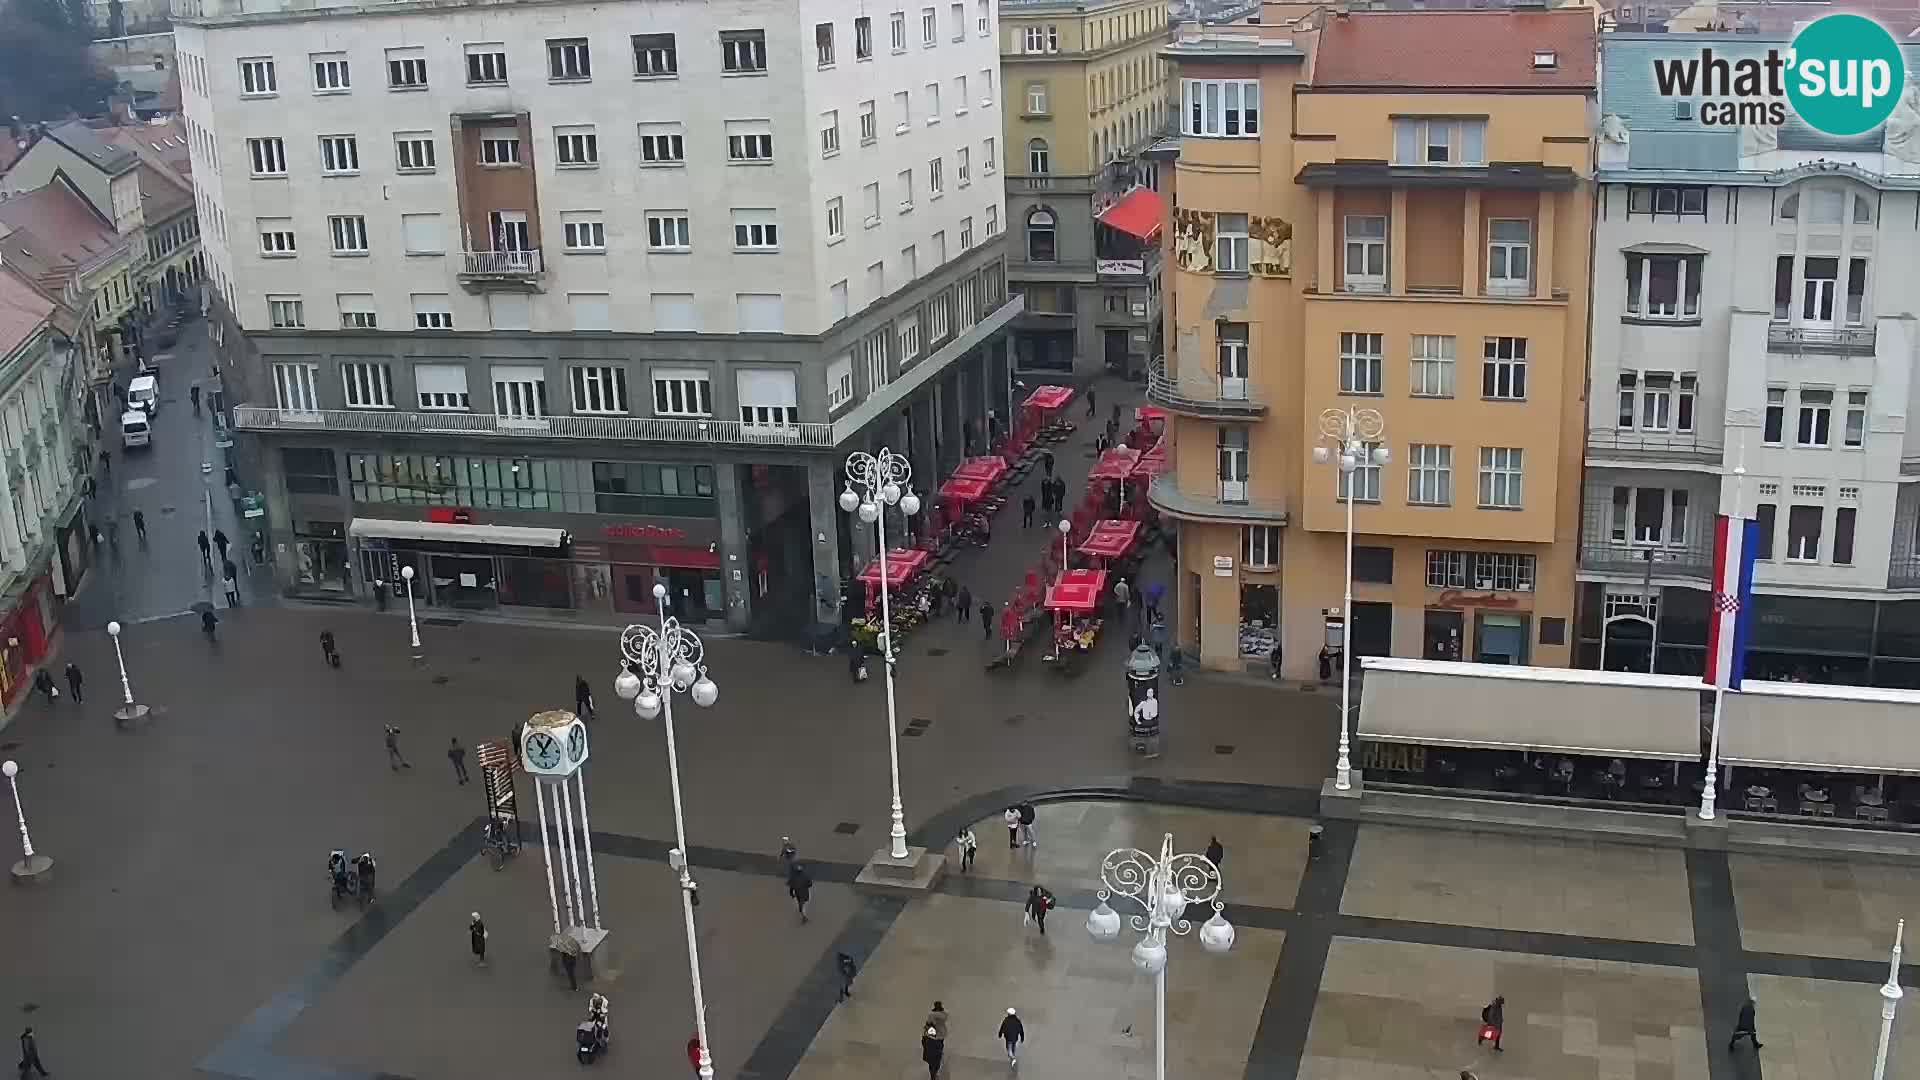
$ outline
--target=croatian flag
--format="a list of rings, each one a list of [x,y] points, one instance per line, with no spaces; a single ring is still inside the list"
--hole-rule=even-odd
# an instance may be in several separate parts
[[[1709,630],[1704,681],[1709,685],[1736,690],[1740,688],[1751,617],[1753,572],[1758,543],[1758,523],[1752,520],[1719,515],[1715,524],[1715,556]]]

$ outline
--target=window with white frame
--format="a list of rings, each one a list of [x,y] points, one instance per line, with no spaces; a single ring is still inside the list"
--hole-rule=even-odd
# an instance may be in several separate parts
[[[340,328],[344,330],[368,330],[377,329],[378,322],[375,299],[372,294],[337,294],[336,299],[340,320]]]
[[[349,61],[344,53],[317,53],[309,55],[313,74],[313,92],[317,94],[347,93],[351,87]]]
[[[446,294],[410,294],[410,300],[414,313],[416,329],[431,330],[450,330],[454,328],[450,297]]]
[[[670,122],[649,122],[639,124],[640,149],[641,165],[646,166],[683,166],[685,162],[684,143],[684,132],[681,124]]]
[[[907,37],[905,15],[904,11],[893,11],[889,18],[891,51],[896,54],[903,53],[907,50]]]
[[[744,252],[770,252],[779,250],[779,238],[775,212],[771,209],[734,209],[733,214],[734,250]]]
[[[1248,268],[1248,256],[1249,219],[1247,214],[1216,213],[1214,217],[1215,223],[1215,247],[1214,270],[1218,272],[1246,272]]]
[[[1270,525],[1243,525],[1242,565],[1245,569],[1268,570],[1280,566],[1282,531],[1281,527]]]
[[[270,326],[275,329],[293,329],[304,328],[304,305],[301,297],[288,295],[269,295],[267,299],[270,318]]]
[[[317,391],[318,365],[304,362],[281,362],[273,365],[276,406],[282,411],[297,412],[317,412],[319,408],[319,396]]]
[[[1831,445],[1831,422],[1834,393],[1831,389],[1802,387],[1799,391],[1798,425],[1796,432],[1796,446],[1826,448]]]
[[[1763,424],[1763,443],[1769,445],[1781,445],[1784,440],[1784,431],[1787,390],[1783,387],[1767,387],[1766,392],[1766,402]]]
[[[387,363],[375,361],[350,361],[341,363],[344,402],[347,408],[366,409],[390,409],[394,407],[391,368]]]
[[[277,82],[274,62],[271,58],[256,57],[239,59],[242,96],[255,97],[273,95],[277,93]]]
[[[691,250],[690,221],[687,211],[682,210],[646,211],[645,216],[648,234],[648,250],[658,252],[685,252]]]
[[[404,214],[401,219],[404,250],[409,255],[437,255],[446,252],[441,214]]]
[[[897,176],[897,190],[899,210],[903,213],[912,211],[914,204],[914,181],[912,169],[900,170]]]
[[[924,47],[933,47],[937,45],[937,20],[935,8],[930,7],[922,8],[921,19],[922,39]]]
[[[998,234],[999,230],[998,204],[990,204],[985,209],[985,223],[984,232],[986,236],[990,237]]]
[[[1449,506],[1453,500],[1453,484],[1451,455],[1452,447],[1448,445],[1414,443],[1409,446],[1409,476],[1408,503],[1429,506]]]
[[[1626,254],[1626,315],[1645,319],[1690,320],[1699,318],[1699,303],[1704,257],[1697,255],[1644,254],[1631,252]]]
[[[466,366],[459,364],[419,364],[414,366],[413,373],[420,409],[427,411],[463,411],[471,408]]]
[[[651,372],[655,415],[666,417],[708,417],[712,415],[712,397],[708,372],[700,369],[656,368]]]
[[[365,255],[369,250],[366,220],[362,215],[336,215],[329,217],[329,225],[332,242],[332,253],[336,255]]]
[[[855,32],[856,60],[863,60],[871,59],[873,55],[873,48],[872,19],[867,16],[859,16],[854,20]]]
[[[1030,212],[1027,222],[1027,253],[1029,262],[1053,262],[1057,259],[1056,236],[1056,217],[1051,211],[1039,207]]]
[[[546,42],[549,65],[549,78],[554,81],[589,81],[592,73],[589,42],[584,38],[565,38],[561,39],[550,39]]]
[[[285,176],[287,171],[284,141],[277,136],[246,139],[251,169],[251,175],[255,177]]]
[[[424,49],[417,47],[389,49],[385,52],[389,81],[389,89],[394,90],[424,90],[428,84],[428,72]]]
[[[993,175],[997,168],[997,138],[988,138],[983,141],[983,173],[987,175]]]
[[[961,147],[956,150],[956,179],[958,187],[965,188],[971,184],[970,153],[969,148]]]
[[[396,166],[398,171],[416,173],[432,172],[436,167],[435,149],[431,134],[427,132],[402,132],[395,135]]]
[[[876,104],[874,100],[869,99],[860,103],[858,115],[859,137],[862,145],[869,145],[877,140],[877,123]]]
[[[1789,509],[1786,560],[1800,562],[1819,562],[1824,518],[1824,505],[1791,505]]]
[[[555,140],[559,165],[563,167],[589,167],[598,165],[597,135],[592,125],[574,125],[555,128]]]
[[[1394,120],[1394,165],[1437,166],[1482,165],[1486,163],[1484,146],[1486,122],[1485,118],[1399,117]]]
[[[1380,502],[1384,466],[1378,459],[1376,452],[1382,445],[1376,441],[1361,443],[1361,451],[1352,470],[1343,467],[1335,469],[1336,477],[1336,500],[1346,502],[1351,491],[1356,502]]]
[[[864,373],[869,394],[890,383],[889,346],[890,331],[883,328],[870,333],[861,343],[857,352],[861,367]]]
[[[666,78],[677,76],[677,51],[675,35],[668,33],[632,34],[630,40],[633,57],[634,78]]]
[[[1612,543],[1651,546],[1685,547],[1689,538],[1690,493],[1684,489],[1614,485],[1611,494],[1611,514],[1609,522],[1609,538]]]
[[[1376,395],[1383,393],[1383,334],[1344,332],[1340,334],[1340,393]]]
[[[853,363],[849,354],[841,354],[831,361],[826,371],[827,403],[830,411],[851,401],[854,394]]]
[[[507,59],[504,43],[487,43],[483,44],[470,44],[465,47],[467,79],[468,85],[501,85],[507,83]]]
[[[1522,489],[1524,452],[1522,448],[1482,447],[1480,451],[1479,474],[1479,505],[1484,508],[1520,508],[1522,504]]]
[[[1230,503],[1245,503],[1247,498],[1249,454],[1248,450],[1249,438],[1248,430],[1245,426],[1223,424],[1216,429],[1216,466],[1220,501]]]
[[[735,298],[738,330],[742,333],[781,333],[785,331],[784,316],[784,296],[778,293],[736,293]]]
[[[520,141],[518,129],[508,128],[483,129],[481,133],[481,146],[480,163],[485,166],[517,166],[520,162]]]
[[[1384,292],[1387,285],[1387,217],[1378,215],[1345,215],[1343,219],[1344,251],[1343,285],[1346,292]]]
[[[723,31],[719,34],[722,54],[723,71],[728,74],[764,74],[767,69],[766,46],[764,30],[751,30]]]
[[[561,216],[564,250],[571,253],[604,253],[606,249],[605,225],[601,211],[562,211]]]
[[[1850,448],[1859,448],[1863,446],[1868,422],[1869,390],[1849,390],[1848,401],[1843,430],[1843,446]]]
[[[964,41],[966,37],[966,18],[964,5],[960,3],[952,3],[949,11],[951,27],[950,31],[951,39],[956,42]]]
[[[972,282],[963,282],[957,293],[957,330],[964,330],[974,325],[977,321],[977,298],[975,286]]]
[[[974,244],[973,230],[973,220],[971,216],[961,217],[959,232],[959,250],[964,251],[969,250]]]
[[[1049,113],[1049,88],[1046,82],[1034,81],[1026,84],[1026,114],[1043,116]]]
[[[1190,136],[1224,138],[1257,138],[1260,133],[1260,84],[1258,80],[1184,79],[1182,83],[1182,99],[1183,133]]]
[[[771,161],[773,154],[771,124],[764,120],[730,120],[725,122],[729,164],[763,164]]]
[[[820,140],[822,157],[832,157],[840,152],[840,134],[837,109],[821,113]]]
[[[1514,337],[1491,337],[1485,339],[1483,345],[1482,398],[1493,400],[1524,400],[1526,396],[1527,354],[1527,339]]]
[[[920,333],[917,315],[909,314],[897,324],[896,330],[902,367],[906,365],[918,357],[920,352]]]
[[[940,123],[941,115],[941,94],[940,85],[936,82],[925,84],[925,99],[928,104],[926,123],[930,125]]]
[[[735,372],[741,423],[754,426],[786,427],[799,424],[795,371],[790,369],[776,370],[750,369]]]
[[[260,238],[260,253],[267,257],[293,257],[296,253],[296,242],[292,219],[286,218],[261,218],[256,220]]]
[[[982,88],[980,103],[981,107],[990,107],[994,102],[995,93],[994,88],[995,82],[993,68],[980,69],[980,84]]]
[[[628,412],[625,369],[618,365],[573,365],[569,370],[572,412],[584,414],[624,414]]]
[[[968,93],[968,80],[966,75],[954,76],[953,97],[953,111],[956,116],[966,115],[970,112],[971,100]]]
[[[863,221],[866,228],[874,228],[880,224],[880,189],[878,183],[869,183],[862,188]]]
[[[837,197],[827,200],[825,209],[827,237],[830,242],[844,238],[845,231],[843,198]]]
[[[320,137],[322,173],[328,175],[342,175],[358,173],[360,167],[356,137],[351,135],[329,135]]]
[[[1023,53],[1034,54],[1057,52],[1059,39],[1057,25],[1053,24],[1037,24],[1024,27],[1022,37]]]
[[[1029,173],[1035,175],[1046,175],[1050,170],[1050,152],[1047,142],[1039,137],[1030,140],[1028,144],[1029,166]]]
[[[817,66],[822,69],[834,67],[835,63],[835,36],[833,22],[815,24],[814,32]]]
[[[930,198],[938,198],[944,194],[944,158],[936,157],[931,159],[928,164],[928,190]]]
[[[976,21],[976,34],[983,37],[991,35],[991,0],[977,0]]]
[[[952,325],[952,305],[950,292],[942,292],[930,300],[928,305],[930,342],[937,344],[944,341],[951,333]]]
[[[1454,396],[1456,340],[1453,336],[1417,334],[1411,336],[1410,351],[1410,394],[1414,396],[1449,398]]]
[[[514,419],[541,419],[548,415],[547,399],[544,368],[536,365],[494,365],[491,369],[495,411],[497,416]]]
[[[1488,221],[1487,290],[1489,296],[1521,297],[1531,294],[1532,246],[1532,221],[1528,219],[1507,219],[1495,218]]]

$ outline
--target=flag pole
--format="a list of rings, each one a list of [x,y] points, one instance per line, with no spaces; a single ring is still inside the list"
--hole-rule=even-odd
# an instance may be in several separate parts
[[[1733,675],[1729,672],[1721,672],[1714,682],[1714,699],[1709,741],[1709,754],[1698,815],[1701,821],[1713,821],[1716,817],[1716,794],[1719,764],[1719,751],[1726,684]],[[1744,528],[1742,505],[1744,500],[1745,456],[1745,434],[1743,430],[1736,459],[1734,497],[1728,528]],[[1740,658],[1735,654],[1729,662],[1739,664]]]

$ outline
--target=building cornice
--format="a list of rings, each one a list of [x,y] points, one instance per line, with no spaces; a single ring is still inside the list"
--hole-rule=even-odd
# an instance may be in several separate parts
[[[1845,177],[1880,190],[1908,191],[1920,190],[1920,175],[1906,175],[1877,173],[1846,162],[1817,161],[1786,169],[1766,171],[1744,170],[1685,170],[1600,168],[1595,171],[1596,183],[1614,183],[1764,187],[1784,187],[1805,179],[1823,176]]]

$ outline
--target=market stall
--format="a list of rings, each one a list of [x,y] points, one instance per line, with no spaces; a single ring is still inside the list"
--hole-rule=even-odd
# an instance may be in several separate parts
[[[1115,518],[1136,516],[1139,508],[1145,504],[1138,498],[1138,492],[1129,489],[1128,483],[1141,456],[1140,451],[1121,445],[1104,451],[1088,473],[1084,508],[1092,518]]]
[[[889,594],[888,600],[896,641],[926,620],[921,599],[926,589],[931,586],[930,580],[920,580],[930,557],[929,551],[918,548],[897,548],[887,552],[885,583]],[[856,643],[877,652],[881,618],[880,589],[882,581],[880,561],[877,556],[855,579],[867,587],[867,609],[865,615],[852,621],[852,632]]]
[[[1162,438],[1143,454],[1136,463],[1132,475],[1132,479],[1144,482],[1167,471],[1171,465],[1168,441]]]
[[[1037,388],[1022,402],[1020,423],[1007,453],[1018,456],[1031,441],[1056,442],[1069,436],[1073,430],[1073,423],[1060,414],[1074,396],[1073,388],[1048,384]]]
[[[1134,426],[1125,438],[1125,446],[1143,450],[1151,447],[1164,438],[1167,422],[1167,413],[1162,407],[1143,405],[1136,407],[1134,414]]]
[[[954,472],[953,479],[978,480],[990,485],[999,481],[1008,471],[1008,464],[1004,457],[997,455],[987,455],[968,458]]]
[[[1132,548],[1141,528],[1141,524],[1138,520],[1116,519],[1103,519],[1094,523],[1087,537],[1077,549],[1080,553],[1109,562],[1126,557]]]
[[[1044,605],[1054,616],[1055,622],[1051,649],[1043,660],[1065,673],[1076,674],[1097,642],[1103,624],[1098,614],[1108,575],[1101,569],[1079,568],[1065,571],[1047,590]]]

